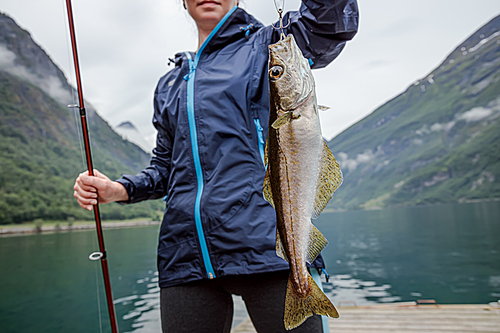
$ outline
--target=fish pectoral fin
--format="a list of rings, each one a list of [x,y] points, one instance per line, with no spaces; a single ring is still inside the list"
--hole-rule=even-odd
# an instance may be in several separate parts
[[[310,275],[308,274],[307,280],[310,287],[310,293],[304,298],[299,297],[294,293],[291,279],[293,278],[291,274],[288,281],[285,303],[284,325],[287,330],[290,330],[299,326],[309,317],[315,314],[338,318],[339,314],[335,307],[328,298],[318,286]]]
[[[277,229],[276,234],[276,252],[278,256],[288,262],[288,259],[284,249],[283,242],[282,244],[281,238]]]
[[[319,216],[343,181],[343,176],[338,163],[332,153],[325,141],[324,140],[324,145],[321,158],[320,170],[317,181],[316,192],[314,204],[312,211],[312,218],[316,218]]]
[[[321,111],[326,111],[332,108],[330,108],[330,107],[322,105],[318,105],[318,109]]]
[[[266,201],[268,201],[275,209],[275,206],[273,200],[271,187],[270,172],[271,167],[268,165],[265,176],[263,184],[263,196]]]
[[[309,236],[309,241],[308,245],[306,261],[311,265],[321,251],[328,245],[328,241],[322,233],[313,225],[312,226]]]
[[[294,115],[293,112],[293,111],[290,111],[286,112],[272,123],[272,128],[277,129],[290,122],[291,120],[298,119],[302,116],[298,115]]]

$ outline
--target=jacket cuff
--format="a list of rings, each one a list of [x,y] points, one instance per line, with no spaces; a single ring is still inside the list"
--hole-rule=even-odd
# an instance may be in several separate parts
[[[121,204],[127,204],[131,203],[133,198],[134,198],[136,193],[136,189],[133,183],[127,177],[127,175],[123,174],[122,173],[122,177],[116,180],[115,181],[123,185],[126,190],[128,194],[129,199],[125,201],[119,201],[116,203]]]

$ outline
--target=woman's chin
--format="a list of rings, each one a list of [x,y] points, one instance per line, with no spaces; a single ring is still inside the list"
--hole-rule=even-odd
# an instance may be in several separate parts
[[[215,27],[220,20],[224,17],[224,13],[221,12],[223,11],[205,11],[199,15],[199,19],[195,20],[200,26],[200,23],[205,26],[209,25],[213,25]]]

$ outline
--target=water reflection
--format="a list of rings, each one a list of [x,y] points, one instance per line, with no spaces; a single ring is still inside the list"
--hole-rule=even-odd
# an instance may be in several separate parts
[[[121,326],[130,327],[130,330],[123,331],[126,333],[148,333],[161,331],[160,310],[160,289],[158,286],[158,272],[148,271],[148,276],[138,279],[135,284],[136,286],[135,290],[139,290],[141,293],[122,297],[114,300],[117,313],[124,313],[121,318]],[[231,326],[235,327],[249,317],[243,301],[240,296],[233,296],[234,308],[233,322]]]
[[[373,281],[367,281],[355,278],[350,275],[347,274],[343,275],[339,275],[331,276],[328,282],[323,281],[324,290],[335,305],[367,305],[375,303],[382,303],[400,301],[401,297],[394,295],[391,289],[391,285],[387,284],[377,285],[377,282]]]
[[[159,295],[160,289],[158,286],[158,272],[154,272],[150,270],[146,276],[137,280],[135,290],[140,291],[140,294],[136,294],[119,298],[114,301],[117,313],[125,313],[122,317],[122,323],[131,328],[133,330],[125,332],[145,333],[161,331],[160,316],[160,304]]]

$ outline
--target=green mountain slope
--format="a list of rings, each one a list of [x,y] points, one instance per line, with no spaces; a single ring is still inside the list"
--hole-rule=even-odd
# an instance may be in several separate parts
[[[86,169],[81,145],[80,120],[66,105],[71,103],[72,88],[68,84],[63,74],[40,47],[33,42],[29,34],[17,26],[13,20],[0,13],[0,109],[0,224],[28,221],[39,218],[46,219],[66,219],[72,217],[79,219],[93,219],[93,214],[80,208],[73,197],[73,183],[78,174]],[[148,164],[150,156],[134,144],[122,139],[90,106],[88,112],[88,121],[94,161],[94,167],[105,173],[111,178],[118,178],[121,173],[135,173]],[[114,219],[155,216],[162,206],[162,202],[148,202],[128,207],[123,207],[116,204],[102,206],[102,217]]]
[[[368,209],[380,207],[447,203],[500,198],[500,105],[500,17],[496,17],[476,32],[454,50],[440,66],[408,88],[405,92],[388,102],[329,142],[330,147],[339,161],[345,176],[345,181],[330,203],[330,207],[336,209]]]

